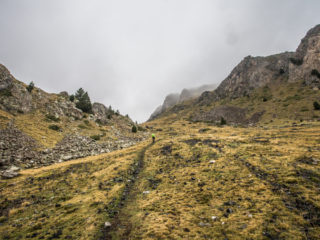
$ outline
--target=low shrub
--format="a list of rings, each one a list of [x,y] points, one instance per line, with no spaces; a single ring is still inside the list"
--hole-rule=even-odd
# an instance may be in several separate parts
[[[78,128],[83,129],[87,129],[87,127],[85,125],[81,124],[80,125],[79,123]]]
[[[222,117],[221,116],[220,125],[226,125],[227,123],[227,121]]]
[[[319,74],[318,70],[314,69],[311,71],[311,75],[314,76],[315,76],[320,79],[320,72]]]
[[[290,58],[290,62],[295,65],[299,66],[302,65],[303,61],[302,59],[298,58]]]
[[[69,100],[72,102],[74,102],[75,98],[76,97],[72,94],[71,96],[70,94]]]
[[[134,126],[132,126],[132,132],[135,133],[137,132],[137,128],[134,124]]]
[[[89,137],[96,141],[100,140],[100,137],[102,136],[98,135],[93,135]]]
[[[0,91],[0,96],[3,96],[8,97],[12,96],[12,94],[10,90],[8,89],[3,89],[1,90]]]
[[[313,104],[315,110],[320,110],[320,105],[316,100]]]
[[[57,125],[49,125],[49,127],[48,128],[55,131],[59,131],[60,129],[61,128]]]

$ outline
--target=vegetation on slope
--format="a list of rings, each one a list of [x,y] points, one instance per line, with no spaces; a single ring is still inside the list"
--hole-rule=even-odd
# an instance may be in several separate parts
[[[285,81],[279,82],[275,81],[263,87],[253,90],[253,92],[245,96],[233,99],[227,98],[205,104],[200,103],[196,100],[185,102],[174,106],[160,116],[165,117],[169,117],[172,119],[181,119],[190,120],[195,116],[204,114],[207,112],[220,106],[230,106],[242,108],[248,118],[257,113],[263,113],[259,121],[260,124],[265,124],[271,122],[283,122],[283,120],[315,120],[320,118],[320,112],[314,108],[314,102],[320,102],[319,90],[315,90],[306,85],[302,82],[296,83],[289,83]]]
[[[137,160],[137,153],[143,145],[139,145],[120,151],[116,151],[108,154],[71,161],[38,169],[34,169],[24,170],[21,177],[15,179],[5,180],[1,180],[0,185],[1,192],[0,203],[1,217],[0,232],[1,239],[96,239],[103,235],[102,231],[104,222],[111,218],[115,215],[122,194],[135,168],[135,164]]]
[[[37,169],[23,171],[21,176],[15,179],[1,181],[1,221],[0,230],[2,239],[101,239],[105,238],[120,239],[292,239],[317,239],[320,233],[320,200],[319,196],[320,172],[320,124],[316,122],[295,123],[289,122],[278,125],[270,124],[263,127],[252,127],[246,128],[225,126],[221,127],[205,123],[193,123],[185,121],[172,121],[168,117],[147,124],[156,132],[157,142],[150,145],[151,140],[131,148],[94,157],[76,160]],[[112,227],[107,229],[103,226],[106,221],[111,222]]]

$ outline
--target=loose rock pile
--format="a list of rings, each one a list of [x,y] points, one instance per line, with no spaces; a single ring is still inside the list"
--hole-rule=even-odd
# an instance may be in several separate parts
[[[137,142],[127,140],[129,141],[106,142],[98,143],[94,140],[88,137],[82,136],[78,134],[71,134],[73,135],[68,135],[52,149],[47,149],[42,152],[42,160],[48,165],[53,163],[65,161],[78,158],[89,156],[96,155],[131,146]]]
[[[41,160],[39,153],[35,150],[39,147],[34,139],[33,139],[19,130],[14,128],[7,128],[9,129],[0,130],[0,169],[4,170],[9,168],[13,165],[24,167],[31,167],[35,163]]]
[[[53,148],[40,151],[36,141],[16,128],[9,128],[4,130],[0,130],[0,175],[4,178],[9,178],[17,175],[17,171],[16,166],[20,168],[28,168],[45,166],[60,162],[83,157],[96,155],[127,147],[134,145],[137,142],[133,140],[124,140],[105,142],[99,143],[92,139],[78,134],[70,134],[65,137]],[[11,171],[12,167],[14,167],[14,171]]]

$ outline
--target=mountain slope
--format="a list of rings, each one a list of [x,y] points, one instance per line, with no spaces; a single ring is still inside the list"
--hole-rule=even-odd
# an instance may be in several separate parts
[[[69,95],[65,92],[58,94],[49,94],[40,89],[35,87],[30,91],[27,90],[27,85],[15,79],[3,65],[0,66],[0,168],[6,177],[11,175],[3,172],[9,169],[13,166],[23,168],[27,168],[51,164],[76,158],[98,154],[130,146],[145,138],[145,133],[141,132],[136,133],[132,133],[132,127],[135,123],[129,118],[124,116],[100,103],[94,103],[92,106],[92,113],[86,113],[76,107],[77,99],[73,101],[69,100]]]
[[[23,170],[20,176],[14,179],[0,180],[1,193],[0,198],[1,219],[0,231],[2,239],[171,239],[318,239],[320,231],[319,221],[320,217],[319,180],[320,173],[319,122],[303,124],[269,124],[263,127],[236,128],[228,126],[220,127],[205,123],[194,123],[163,118],[148,123],[149,128],[158,129],[155,144],[151,144],[150,140],[130,148],[83,159],[79,159],[33,170]]]
[[[174,93],[167,95],[162,105],[158,106],[154,112],[151,115],[148,121],[153,120],[171,107],[179,103],[181,103],[185,101],[199,97],[203,92],[207,91],[211,91],[215,89],[217,85],[213,84],[210,84],[212,85],[203,85],[199,87],[188,89],[183,89],[180,94]]]
[[[191,119],[195,121],[201,121],[218,122],[222,118],[226,119],[228,123],[239,124],[258,123],[261,119],[264,122],[279,118],[284,119],[307,119],[318,118],[318,113],[313,111],[313,104],[315,101],[319,102],[320,76],[320,25],[317,25],[308,32],[295,52],[289,52],[263,57],[253,57],[249,56],[245,58],[236,66],[225,80],[212,92],[204,92],[198,99],[181,104],[177,104],[156,117],[176,114],[180,117]],[[240,117],[235,117],[234,112],[237,112]]]
[[[157,118],[141,125],[156,134],[156,143],[149,139],[132,147],[92,157],[82,158],[35,169],[22,170],[21,175],[13,179],[0,179],[0,239],[7,239],[283,239],[320,239],[320,131],[319,112],[312,103],[319,98],[318,81],[315,77],[314,67],[304,66],[296,54],[285,53],[293,59],[283,61],[283,56],[273,56],[274,62],[265,58],[249,58],[244,61],[242,73],[230,76],[217,92],[204,93],[201,98],[188,100],[171,107]],[[304,79],[289,80],[291,60],[302,75],[307,74]],[[9,113],[2,111],[4,122],[10,123],[12,118],[17,119],[35,115]],[[318,56],[319,52],[306,50],[306,57]],[[279,60],[289,66],[282,72],[279,68]],[[24,141],[37,145],[29,136]],[[222,124],[221,117],[226,118],[228,125]],[[230,88],[234,89],[229,95],[223,95]],[[312,30],[310,36],[314,38],[317,32]],[[254,82],[260,79],[265,82],[261,84]],[[227,83],[232,81],[240,87]],[[40,119],[38,124],[46,123]],[[8,127],[7,131],[16,131]],[[89,132],[93,129],[83,129]]]

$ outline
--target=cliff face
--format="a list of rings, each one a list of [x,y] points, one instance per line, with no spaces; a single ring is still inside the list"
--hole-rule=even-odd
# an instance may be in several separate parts
[[[219,86],[214,92],[206,92],[201,95],[198,101],[200,103],[205,104],[225,98],[236,98],[247,95],[255,89],[264,86],[273,81],[280,81],[296,82],[304,79],[305,84],[316,88],[320,88],[320,25],[317,26],[308,31],[307,35],[302,40],[296,52],[289,52],[263,57],[253,57],[249,56],[243,59],[232,71],[229,75]]]
[[[204,85],[199,87],[188,89],[183,89],[180,94],[175,93],[167,95],[163,103],[163,104],[156,108],[156,109],[151,115],[148,121],[154,119],[162,113],[169,109],[171,107],[179,103],[181,103],[188,100],[199,97],[203,92],[207,91],[211,91],[215,89],[216,85],[214,84],[210,84],[212,85]]]
[[[310,85],[314,87],[320,87],[320,73],[319,75],[320,69],[320,25],[318,25],[313,28],[309,30],[305,37],[302,40],[289,64],[289,81],[294,82],[303,79],[307,85]]]

